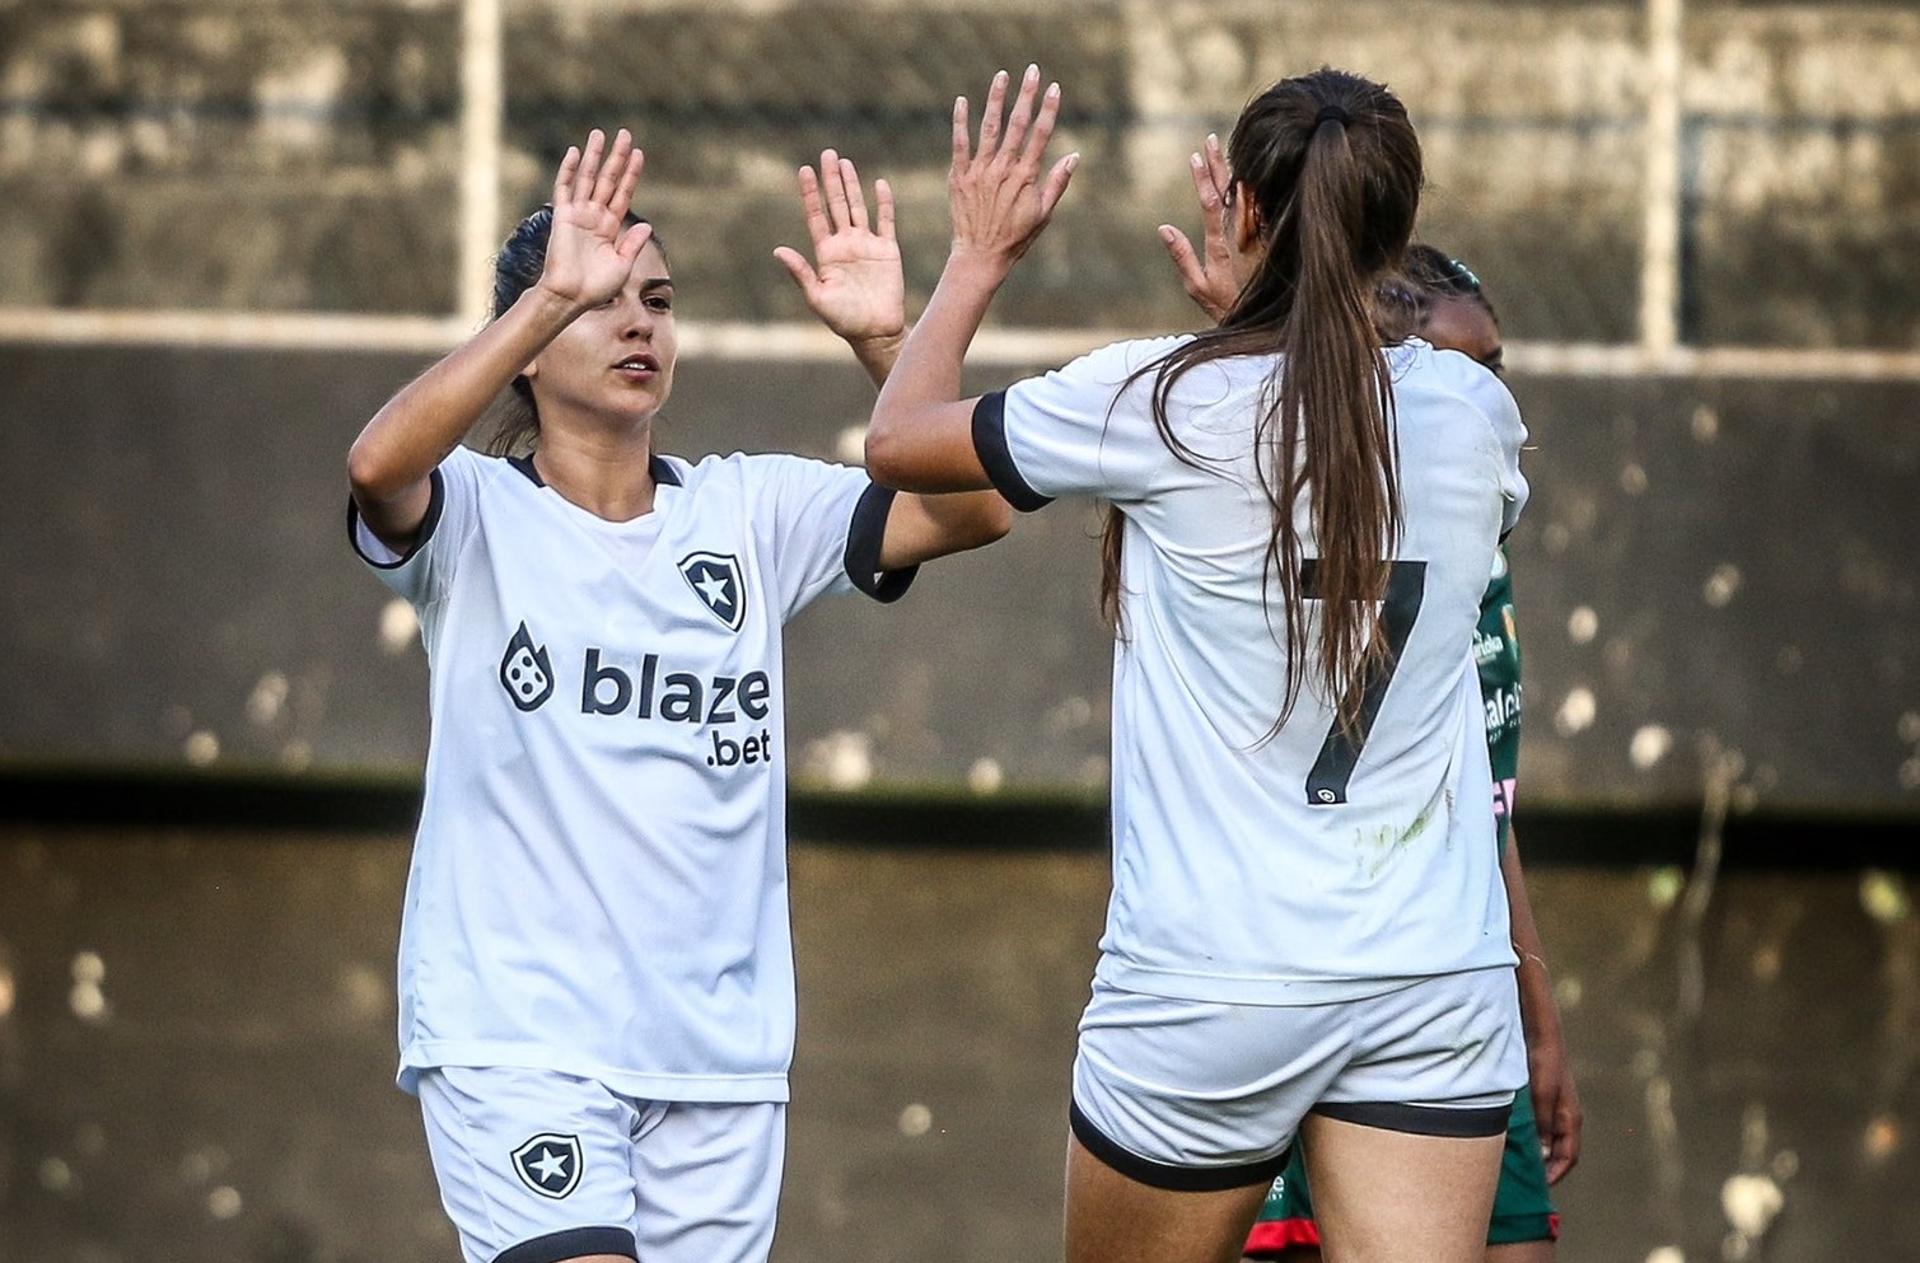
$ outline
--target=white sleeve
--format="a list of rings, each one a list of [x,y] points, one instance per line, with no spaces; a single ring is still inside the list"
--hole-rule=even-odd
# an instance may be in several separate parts
[[[1521,451],[1526,443],[1526,422],[1521,421],[1521,408],[1497,373],[1458,351],[1441,351],[1433,356],[1447,371],[1448,391],[1480,415],[1494,446],[1494,460],[1498,465],[1501,497],[1500,538],[1505,539],[1526,506],[1526,474],[1521,473]]]
[[[898,600],[912,583],[918,567],[886,572],[879,569],[879,559],[895,491],[875,485],[862,469],[794,456],[761,455],[745,457],[754,486],[755,513],[752,525],[769,568],[772,590],[785,620],[823,594],[860,591],[885,604]]]
[[[1154,361],[1177,343],[1174,338],[1117,343],[1077,359],[1060,369],[982,397],[973,412],[973,436],[976,452],[993,485],[1017,510],[1034,511],[1062,495],[1095,496],[1119,503],[1146,500],[1177,468],[1177,459],[1162,438],[1151,414]],[[1130,377],[1144,365],[1149,371],[1129,386]]]
[[[404,552],[396,551],[377,538],[363,521],[351,496],[348,503],[348,536],[355,553],[385,585],[420,610],[437,602],[449,588],[459,555],[476,523],[479,492],[487,460],[463,447],[456,447],[430,475],[431,499],[415,539]]]
[[[1479,365],[1468,361],[1470,367],[1458,381],[1459,393],[1484,419],[1492,435],[1498,468],[1498,485],[1504,500],[1500,533],[1502,540],[1513,529],[1529,498],[1530,488],[1520,466],[1521,453],[1528,435],[1516,401],[1499,376]],[[1462,360],[1468,360],[1464,355],[1449,353]]]

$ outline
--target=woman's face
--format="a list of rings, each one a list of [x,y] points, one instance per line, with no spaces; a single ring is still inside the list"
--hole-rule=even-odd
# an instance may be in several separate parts
[[[613,421],[646,422],[663,406],[670,394],[677,346],[672,283],[663,254],[650,242],[638,256],[625,286],[612,300],[581,315],[545,348],[527,369],[544,426],[559,418],[572,416]]]
[[[1469,298],[1435,297],[1429,301],[1429,315],[1420,335],[1436,348],[1459,351],[1497,373],[1503,372],[1503,347],[1499,327],[1492,314],[1483,303]]]

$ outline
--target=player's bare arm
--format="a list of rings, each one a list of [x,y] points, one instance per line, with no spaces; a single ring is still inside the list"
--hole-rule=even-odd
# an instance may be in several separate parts
[[[884,385],[898,358],[906,335],[904,271],[896,234],[894,197],[886,179],[874,181],[872,214],[854,161],[829,148],[820,155],[819,167],[801,166],[798,181],[803,213],[814,256],[811,262],[797,249],[781,245],[774,253],[801,291],[811,312],[848,344],[877,387]],[[984,546],[1004,536],[1011,527],[1012,510],[996,491],[941,496],[897,495],[890,512],[879,561],[885,569],[904,569],[947,554]]]
[[[559,168],[552,189],[553,223],[543,275],[506,313],[396,394],[367,424],[350,449],[347,466],[353,497],[369,530],[390,548],[404,548],[412,542],[429,508],[431,473],[493,402],[553,339],[583,313],[615,296],[626,283],[652,231],[648,224],[622,227],[645,161],[628,130],[620,129],[608,150],[605,134],[596,128],[582,147],[569,148]]]
[[[1523,1026],[1528,1053],[1531,1092],[1545,1157],[1549,1185],[1558,1183],[1578,1162],[1583,1118],[1544,950],[1529,899],[1515,835],[1511,831],[1500,864],[1509,900],[1514,950],[1519,957],[1518,982]]]
[[[1001,128],[1008,82],[1005,71],[996,76],[986,98],[977,143],[970,132],[968,99],[955,100],[949,189],[953,236],[949,260],[927,309],[907,339],[898,362],[882,389],[865,442],[868,467],[877,481],[909,491],[927,493],[983,490],[992,485],[974,450],[971,425],[975,401],[959,395],[964,355],[996,291],[1050,220],[1077,166],[1078,154],[1068,154],[1043,171],[1044,156],[1058,118],[1062,94],[1057,82],[1041,93],[1039,67],[1030,65]]]

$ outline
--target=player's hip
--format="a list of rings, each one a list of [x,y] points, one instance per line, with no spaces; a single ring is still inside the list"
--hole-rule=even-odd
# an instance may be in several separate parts
[[[778,1102],[718,1103],[639,1100],[587,1078],[525,1068],[444,1066],[420,1074],[419,1093],[429,1148],[443,1200],[469,1263],[551,1263],[584,1255],[604,1254],[667,1263],[762,1263],[771,1247],[784,1157],[786,1105]]]
[[[1524,1089],[1515,1095],[1487,1237],[1489,1246],[1557,1239],[1559,1223],[1548,1188],[1537,1125],[1528,1094]],[[1316,1249],[1322,1244],[1304,1153],[1296,1144],[1282,1173],[1273,1183],[1248,1238],[1244,1252],[1249,1258],[1282,1259],[1295,1249]]]
[[[1525,1082],[1525,1054],[1512,969],[1497,967],[1416,980],[1378,995],[1319,1005],[1248,1005],[1155,996],[1098,984],[1081,1024],[1074,1074],[1074,1124],[1083,1144],[1117,1168],[1142,1180],[1171,1187],[1233,1187],[1270,1180],[1279,1173],[1301,1121],[1309,1111],[1398,1130],[1447,1135],[1497,1135],[1506,1130],[1513,1095]]]
[[[409,1041],[402,1046],[398,1079],[401,1089],[417,1094],[420,1081],[431,1072],[449,1068],[486,1068],[591,1081],[629,1098],[653,1101],[718,1104],[785,1103],[789,1094],[787,1071],[791,1061],[791,1043],[760,1055],[742,1055],[739,1050],[711,1049],[704,1057],[664,1059],[645,1055],[644,1050],[589,1047],[584,1044],[543,1042],[535,1039],[423,1040]]]

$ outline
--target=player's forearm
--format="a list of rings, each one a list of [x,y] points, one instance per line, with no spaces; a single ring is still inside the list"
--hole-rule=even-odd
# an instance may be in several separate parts
[[[1517,977],[1523,1025],[1530,1046],[1543,1039],[1556,1040],[1560,1039],[1560,1022],[1544,949],[1532,911],[1516,838],[1511,831],[1501,859],[1502,875],[1509,901],[1512,944],[1519,958]]]
[[[849,338],[849,345],[857,359],[877,388],[883,388],[898,360],[907,334],[903,332],[867,338]]]
[[[505,314],[399,391],[368,423],[349,450],[348,469],[355,495],[365,506],[393,498],[427,478],[505,388],[580,312],[579,308],[537,286],[529,287]]]
[[[920,492],[953,489],[927,482],[915,441],[933,409],[958,401],[965,354],[1006,272],[1006,266],[978,255],[956,253],[950,260],[923,315],[906,338],[880,392],[868,432],[866,452],[869,468],[886,484]]]
[[[997,491],[914,496],[926,520],[927,530],[911,534],[897,544],[891,531],[882,550],[883,569],[898,569],[951,554],[983,547],[1004,537],[1012,529],[1013,509]]]

